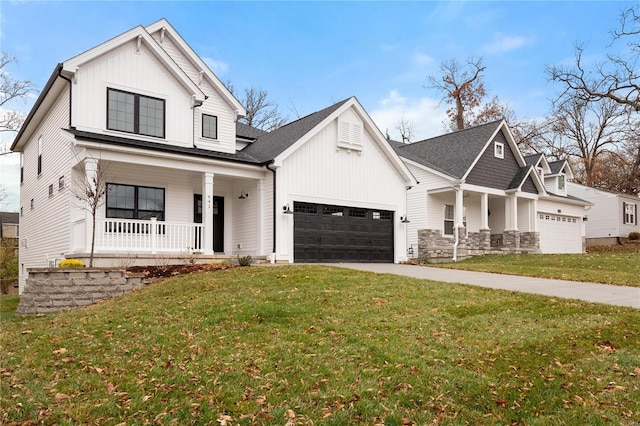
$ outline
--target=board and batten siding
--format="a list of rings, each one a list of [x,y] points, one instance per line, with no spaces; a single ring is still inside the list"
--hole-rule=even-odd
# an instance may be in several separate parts
[[[23,153],[24,177],[20,190],[20,207],[21,211],[20,224],[19,273],[19,292],[23,291],[28,268],[49,267],[51,262],[64,258],[64,253],[68,252],[70,244],[70,233],[66,232],[70,227],[70,206],[74,199],[70,189],[72,179],[70,169],[72,158],[72,143],[67,133],[60,129],[68,127],[69,90],[63,90],[53,104],[47,115],[25,145]],[[42,136],[42,170],[40,175],[37,174],[38,150],[38,140]],[[58,183],[63,176],[64,185],[61,190]],[[49,185],[53,185],[53,193],[49,195]],[[33,209],[30,207],[33,198]]]
[[[142,47],[137,53],[136,44],[133,40],[81,66],[76,72],[76,82],[73,86],[72,125],[80,130],[127,137],[180,146],[193,146],[193,113],[191,96],[182,85],[146,47]],[[165,100],[165,138],[158,138],[107,130],[107,88],[112,88]]]
[[[157,32],[152,35],[160,45],[167,53],[195,84],[199,85],[200,89],[204,92],[207,98],[202,105],[194,110],[194,133],[195,137],[194,142],[200,148],[229,153],[234,153],[236,149],[235,142],[236,135],[235,130],[235,114],[231,106],[223,99],[218,90],[215,89],[205,77],[199,84],[200,78],[199,74],[201,70],[195,68],[193,64],[178,48],[167,36],[164,41],[160,42],[160,32]],[[217,138],[218,139],[214,140],[202,137],[202,114],[206,114],[216,116],[218,121]]]
[[[289,204],[293,209],[293,202],[298,201],[389,210],[394,212],[395,261],[406,258],[405,225],[400,223],[400,216],[405,215],[406,203],[406,182],[368,132],[363,130],[361,151],[338,148],[338,118],[328,124],[285,159],[282,166],[277,170],[278,188],[277,212],[281,212],[282,205]],[[278,247],[278,254],[293,261],[293,219],[291,215],[276,214],[279,239],[283,244]],[[353,123],[356,115],[348,109],[342,116]]]

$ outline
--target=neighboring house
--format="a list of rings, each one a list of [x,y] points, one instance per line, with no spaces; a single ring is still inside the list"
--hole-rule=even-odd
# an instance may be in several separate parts
[[[541,156],[527,160],[522,156],[506,123],[502,120],[410,144],[393,143],[395,149],[414,175],[419,184],[408,191],[407,201],[408,225],[408,246],[410,255],[436,262],[462,259],[469,256],[496,253],[583,253],[583,215],[588,203],[546,186],[573,177],[567,167],[556,170]]]
[[[19,214],[15,212],[0,212],[0,238],[5,239],[3,238],[19,239]]]
[[[640,198],[629,194],[613,193],[575,183],[569,182],[567,186],[569,194],[589,201],[593,204],[587,213],[586,232],[587,246],[606,245],[616,244],[620,238],[627,238],[630,232],[640,232],[640,222],[638,218]]]
[[[208,261],[217,255],[262,257],[273,262],[399,262],[406,259],[405,223],[406,187],[416,185],[415,179],[355,98],[350,98],[268,133],[235,122],[246,110],[165,19],[145,27],[137,27],[56,66],[14,142],[11,150],[21,153],[21,179],[20,292],[23,288],[28,268],[55,265],[59,259],[73,257],[87,261],[91,248],[92,216],[73,195],[88,189],[77,183],[103,174],[111,187],[96,216],[95,266],[119,265],[133,258],[139,263],[185,261],[185,255]]]

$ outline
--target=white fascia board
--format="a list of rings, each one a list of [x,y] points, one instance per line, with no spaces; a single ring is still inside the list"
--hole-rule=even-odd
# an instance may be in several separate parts
[[[504,197],[507,195],[507,191],[482,186],[466,184],[462,184],[460,187],[463,191],[470,192],[481,193],[485,193],[491,195],[500,196]]]
[[[108,52],[136,39],[149,48],[152,53],[158,58],[195,99],[196,102],[204,102],[206,96],[202,91],[158,44],[148,32],[141,26],[137,26],[132,29],[74,57],[68,60],[63,63],[63,73],[68,77],[73,77],[82,65]]]
[[[540,195],[538,199],[545,200],[567,204],[583,206],[585,207],[594,205],[592,203],[587,201],[583,201],[566,198],[556,195],[554,196],[550,194],[548,195]]]
[[[139,148],[117,146],[108,144],[74,140],[75,147],[86,148],[87,157],[99,158],[103,160],[145,165],[197,172],[212,172],[237,177],[260,179],[265,178],[265,168],[260,165],[254,165],[200,157],[161,152]]]
[[[213,86],[237,113],[240,116],[246,116],[247,113],[245,108],[210,69],[206,64],[180,35],[170,23],[164,18],[146,27],[149,34],[164,30],[170,38],[191,61],[195,66],[201,70]]]

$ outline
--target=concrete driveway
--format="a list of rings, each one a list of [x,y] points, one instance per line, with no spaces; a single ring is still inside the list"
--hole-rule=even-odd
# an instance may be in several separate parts
[[[640,309],[640,288],[560,280],[466,271],[404,264],[359,264],[343,263],[328,265],[378,273],[384,273],[407,276],[415,278],[472,285],[483,287],[544,295],[562,298],[576,299],[591,302],[631,307]]]

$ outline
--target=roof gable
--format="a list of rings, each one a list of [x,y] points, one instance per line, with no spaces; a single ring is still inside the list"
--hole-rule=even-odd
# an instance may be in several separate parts
[[[558,160],[560,161],[549,162],[550,172],[551,175],[558,175],[564,173],[569,179],[573,179],[574,175],[569,165],[567,160]]]
[[[170,39],[178,48],[180,52],[186,60],[190,62],[195,69],[199,71],[199,78],[207,79],[212,86],[239,116],[246,116],[246,110],[233,94],[227,88],[211,70],[205,62],[196,53],[165,18],[163,18],[145,28],[148,33],[152,35],[157,42],[162,45],[165,39]],[[196,79],[195,81],[198,86],[201,82]]]
[[[143,26],[137,26],[126,32],[119,35],[64,62],[62,68],[62,72],[65,76],[74,80],[77,71],[84,65],[98,57],[114,50],[122,46],[127,43],[136,42],[136,49],[146,49],[157,58],[184,87],[192,95],[195,103],[202,103],[206,98],[204,92],[191,80],[183,69],[179,67],[176,63],[169,55],[147,31]]]

